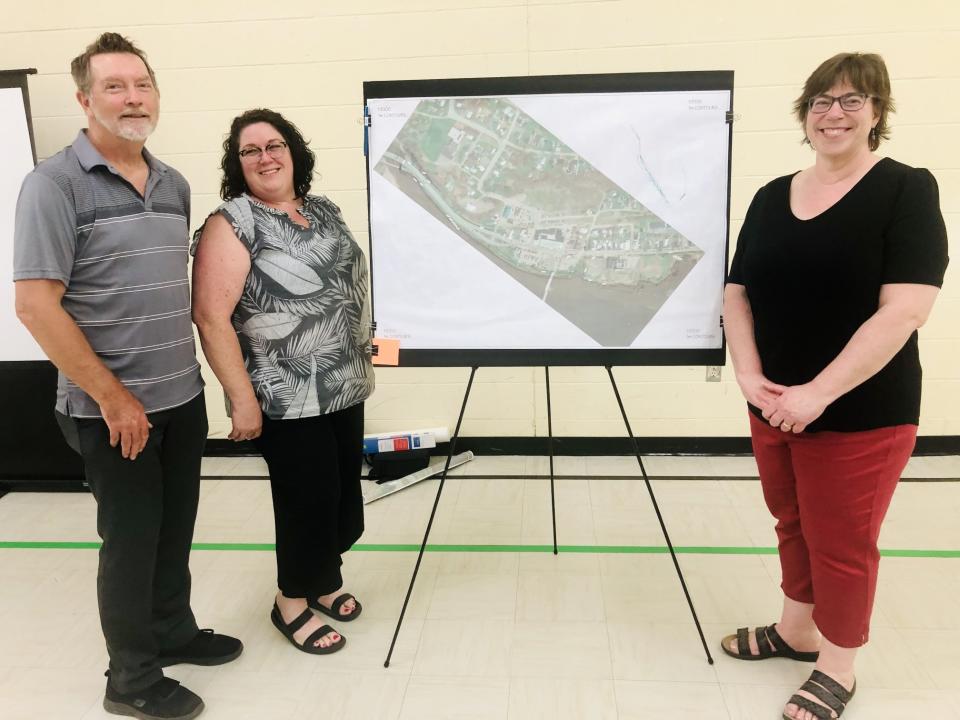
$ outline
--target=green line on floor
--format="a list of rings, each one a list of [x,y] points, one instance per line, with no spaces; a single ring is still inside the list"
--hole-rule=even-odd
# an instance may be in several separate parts
[[[443,544],[428,544],[426,550],[435,553],[552,553],[552,545]],[[664,546],[591,545],[559,545],[559,553],[570,554],[666,554],[670,551]],[[777,555],[777,549],[772,547],[701,546],[675,546],[675,553],[689,555]],[[0,541],[0,549],[99,549],[100,542],[40,541]],[[276,546],[271,543],[215,543],[197,542],[191,547],[198,551],[236,551],[273,552]],[[960,550],[906,549],[880,550],[883,557],[932,558],[960,558]],[[351,549],[362,552],[418,552],[420,544],[357,544]]]
[[[100,549],[101,542],[77,542],[55,541],[0,541],[0,549]]]
[[[960,551],[954,550],[922,550],[900,549],[889,549],[887,550],[881,550],[881,555],[885,557],[906,557],[945,558],[960,558]]]
[[[490,553],[552,553],[553,545],[495,545],[427,544],[427,552]],[[667,546],[575,545],[558,545],[559,553],[600,554],[665,554],[669,552]],[[679,554],[755,555],[776,554],[776,548],[768,547],[741,547],[675,546],[674,550]],[[401,552],[419,551],[419,544],[366,544],[353,546],[354,551]]]

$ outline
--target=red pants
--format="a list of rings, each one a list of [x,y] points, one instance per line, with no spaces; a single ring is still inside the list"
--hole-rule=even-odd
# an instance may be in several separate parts
[[[824,637],[837,646],[854,648],[866,644],[876,587],[879,556],[877,544],[880,528],[898,480],[914,448],[917,426],[903,425],[858,432],[788,433],[775,428],[750,413],[752,441],[766,504],[775,518],[784,594],[793,600],[814,605],[813,618]]]

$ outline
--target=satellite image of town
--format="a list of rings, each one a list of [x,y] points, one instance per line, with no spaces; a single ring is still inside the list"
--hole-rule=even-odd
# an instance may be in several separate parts
[[[628,347],[703,255],[703,251],[590,164],[507,98],[423,99],[373,169],[541,299],[604,347]],[[624,148],[625,161],[636,162],[634,148]]]

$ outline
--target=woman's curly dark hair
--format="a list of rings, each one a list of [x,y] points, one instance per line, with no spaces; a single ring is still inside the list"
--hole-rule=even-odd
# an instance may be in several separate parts
[[[309,194],[315,163],[315,156],[297,127],[278,113],[269,109],[257,108],[245,112],[233,119],[228,137],[224,140],[221,167],[223,174],[221,184],[220,195],[223,200],[228,200],[241,195],[249,190],[244,177],[239,154],[239,137],[243,129],[250,125],[261,122],[270,124],[279,132],[287,144],[293,160],[293,181],[296,197],[301,198]]]

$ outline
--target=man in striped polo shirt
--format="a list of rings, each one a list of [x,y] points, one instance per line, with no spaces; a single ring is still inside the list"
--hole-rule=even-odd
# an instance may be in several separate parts
[[[16,211],[14,265],[17,314],[59,370],[56,412],[68,441],[83,457],[87,481],[98,503],[97,528],[102,540],[97,585],[101,622],[110,659],[104,706],[110,712],[144,718],[195,718],[204,708],[199,697],[163,675],[162,667],[183,662],[212,665],[231,661],[243,650],[238,639],[199,630],[191,610],[188,560],[198,503],[200,464],[207,428],[202,382],[194,348],[187,269],[190,190],[182,175],[155,158],[143,148],[158,119],[159,96],[153,72],[140,49],[118,34],[104,33],[71,63],[78,99],[89,123],[70,146],[42,163],[24,179]]]

